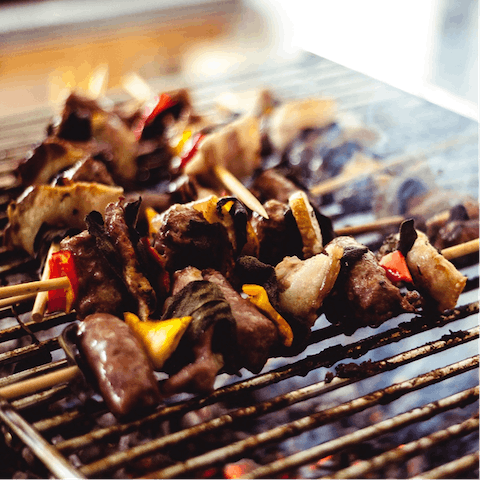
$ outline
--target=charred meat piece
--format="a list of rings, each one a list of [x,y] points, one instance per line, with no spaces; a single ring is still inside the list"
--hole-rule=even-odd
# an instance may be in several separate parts
[[[135,303],[130,298],[124,284],[111,267],[98,249],[95,238],[85,230],[76,236],[62,240],[60,245],[61,249],[71,252],[74,258],[78,281],[78,293],[74,307],[80,319],[94,313],[108,313],[119,316],[125,311],[134,311]]]
[[[218,222],[210,223],[206,220],[203,214],[190,206],[175,204],[162,214],[159,230],[154,239],[154,247],[166,260],[166,269],[171,272],[182,269],[188,266],[193,266],[200,269],[213,268],[225,275],[230,276],[234,266],[234,249],[231,243],[225,226]]]
[[[235,321],[230,306],[217,285],[202,279],[190,282],[179,291],[177,286],[172,289],[178,292],[167,300],[162,319],[177,318],[191,315],[192,319],[177,348],[164,365],[164,370],[171,375],[162,387],[162,391],[167,395],[185,391],[196,392],[208,392],[212,390],[217,373],[224,369],[233,374],[237,369],[235,365],[238,360],[236,341],[236,330]]]
[[[98,212],[91,212],[86,218],[89,231],[95,238],[99,249],[109,261],[111,265],[115,265],[119,275],[124,281],[126,286],[132,297],[137,300],[138,307],[134,310],[138,312],[138,316],[143,320],[147,320],[156,307],[156,296],[151,284],[143,272],[140,264],[135,246],[139,240],[135,227],[139,203],[124,203],[123,199],[106,206],[104,220]]]
[[[343,255],[343,247],[336,244],[330,244],[325,248],[325,253],[319,254],[302,261],[297,257],[287,257],[275,267],[275,270],[279,285],[279,302],[283,311],[289,312],[297,318],[303,319],[308,330],[312,327],[319,315],[319,310],[335,283],[340,270],[340,261]]]
[[[333,240],[331,244],[341,246],[344,251],[341,269],[334,287],[323,303],[323,310],[328,320],[334,324],[341,324],[346,334],[351,334],[358,328],[364,326],[378,327],[386,320],[403,312],[414,312],[414,306],[410,302],[415,300],[415,293],[407,293],[405,298],[399,290],[387,277],[384,269],[380,266],[373,253],[350,237],[341,236]]]
[[[252,225],[257,235],[260,247],[259,252],[259,259],[263,262],[271,265],[275,265],[281,261],[286,256],[297,256],[301,258],[303,245],[301,236],[290,208],[285,204],[276,200],[269,200],[264,205],[269,217],[268,219],[256,216],[252,217]]]
[[[271,198],[283,203],[288,203],[290,196],[298,191],[299,187],[289,179],[276,170],[272,169],[268,169],[261,172],[255,179],[252,186],[252,191],[263,204]]]
[[[226,279],[218,272],[211,270],[203,272],[204,279],[214,283],[220,288],[226,300],[229,304],[236,323],[236,330],[239,360],[240,366],[245,368],[254,373],[260,372],[271,354],[272,349],[279,340],[278,330],[274,323],[258,311],[248,300],[241,297],[239,293],[235,291]]]
[[[52,187],[45,185],[30,187],[14,202],[10,204],[7,210],[9,221],[5,231],[5,239],[8,246],[14,248],[22,248],[30,254],[34,255],[34,244],[36,236],[43,224],[56,227],[64,227],[77,228],[81,230],[85,229],[85,216],[94,209],[103,212],[108,203],[117,201],[123,193],[123,189],[119,187],[113,187],[92,183],[79,182],[68,186]]]
[[[445,222],[439,215],[437,220],[433,218],[426,221],[427,229],[426,233],[433,246],[439,250],[478,238],[479,234],[478,205],[476,215],[473,211],[473,218],[470,217],[466,207],[462,203],[451,209],[448,213],[448,218]]]
[[[87,317],[79,326],[78,334],[80,351],[93,374],[96,380],[101,394],[111,412],[119,419],[144,415],[147,411],[154,409],[161,400],[157,382],[150,362],[142,346],[126,323],[112,315],[99,313]]]

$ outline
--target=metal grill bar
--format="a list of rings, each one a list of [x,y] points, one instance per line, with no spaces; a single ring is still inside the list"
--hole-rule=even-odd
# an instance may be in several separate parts
[[[41,431],[44,439],[58,431],[64,432],[67,439],[52,448],[55,457],[44,462],[53,474],[62,477],[68,476],[56,470],[58,461],[67,463],[79,479],[82,474],[90,476],[113,470],[166,447],[177,445],[177,441],[194,439],[204,431],[217,431],[242,419],[253,418],[358,382],[363,378],[334,378],[331,383],[322,382],[276,397],[272,400],[234,411],[204,424],[147,443],[107,457],[86,465],[78,472],[62,456],[79,451],[93,444],[119,440],[122,435],[138,431],[215,403],[235,399],[236,395],[269,386],[298,375],[305,375],[317,368],[328,367],[348,358],[359,358],[373,350],[479,313],[478,301],[460,307],[441,315],[417,316],[393,328],[347,345],[336,345],[320,353],[264,374],[220,389],[211,394],[161,408],[152,415],[138,421],[102,428],[98,426],[88,434],[68,438],[76,423],[82,423],[106,412],[103,403],[98,403],[98,409],[85,411],[75,403],[60,414],[32,421],[31,426],[37,436]],[[384,105],[388,116],[390,107],[406,96],[402,92],[324,59],[309,57],[304,62],[287,68],[283,66],[267,68],[255,75],[256,85],[271,85],[282,98],[289,99],[324,93],[336,97],[341,110],[364,112],[369,116]],[[448,366],[435,378],[435,371],[387,388],[291,423],[277,427],[253,437],[251,441],[239,442],[158,471],[152,475],[184,475],[204,466],[210,466],[270,443],[295,436],[311,429],[354,414],[380,402],[390,402],[418,388],[435,383],[478,366],[478,359],[473,357],[453,365],[452,371],[443,376]],[[20,192],[12,188],[15,182],[12,172],[19,160],[32,147],[26,144],[40,140],[51,113],[45,109],[29,115],[0,120],[0,184],[11,189],[1,195],[2,208]],[[382,428],[395,430],[450,409],[469,404],[478,399],[478,386],[424,406],[352,434],[379,436]],[[392,356],[369,365],[369,378],[441,351],[465,344],[478,337],[478,328],[473,328]],[[49,403],[73,399],[70,386],[61,385],[10,403],[13,412],[26,410],[27,418],[35,417],[38,407]],[[308,462],[308,455],[324,456],[343,441],[355,442],[355,436],[346,435],[303,452],[305,457],[288,456],[283,466],[274,462],[254,471],[255,477],[286,470],[290,461],[296,466]],[[72,316],[60,315],[44,324],[26,323],[0,331],[0,342],[24,338],[30,332],[34,344],[36,333],[72,321]],[[0,366],[27,359],[32,355],[57,349],[56,338],[0,354]],[[0,254],[8,264],[0,266],[0,274],[14,275],[18,272],[31,272],[38,267],[37,262],[16,253],[12,261],[11,252],[0,250]],[[210,107],[220,88],[210,83],[198,86],[192,94],[199,99],[194,102],[199,108]],[[251,89],[252,75],[248,73],[222,82],[222,91],[243,91]],[[0,387],[51,370],[50,364],[28,369],[0,381]],[[472,457],[468,456],[434,470],[436,477],[472,467]],[[446,139],[445,146],[463,144],[479,137],[476,131],[466,128],[461,132],[455,132]],[[419,99],[408,97],[408,106],[428,123],[435,111]],[[312,332],[310,343],[315,344],[342,334],[342,329],[332,326]],[[20,315],[28,311],[30,304],[26,303],[0,311],[0,318],[15,317],[20,323]],[[425,146],[424,157],[431,157],[438,147]],[[478,287],[478,278],[469,280],[467,290]],[[5,213],[0,212],[0,229],[7,221]],[[406,142],[393,143],[392,152],[401,144],[401,154]],[[370,396],[379,394],[380,399],[368,404]],[[42,459],[42,448],[35,447],[34,453]],[[412,139],[408,132],[400,132],[401,138]],[[414,143],[407,144],[418,152]]]
[[[394,463],[398,463],[413,457],[444,442],[464,436],[478,430],[479,424],[478,416],[465,421],[459,424],[450,426],[446,429],[438,431],[430,435],[404,445],[399,446],[367,461],[362,461],[355,464],[348,468],[339,471],[334,475],[321,478],[337,478],[341,479],[348,478],[361,478],[390,464]]]
[[[479,452],[477,452],[467,455],[446,464],[423,473],[418,477],[411,477],[416,480],[423,479],[459,478],[460,478],[460,474],[478,468],[479,462]]]
[[[254,436],[201,456],[190,459],[180,464],[156,472],[150,477],[168,478],[175,477],[212,464],[224,461],[229,458],[235,457],[248,451],[275,441],[279,441],[315,428],[364,410],[379,403],[383,403],[429,385],[437,383],[450,376],[459,374],[465,371],[478,366],[478,356],[441,369],[438,369],[423,375],[375,392],[366,396],[314,414]],[[89,470],[81,470],[89,476]]]
[[[189,459],[184,462],[153,473],[150,477],[165,478],[170,478],[185,474],[206,466],[218,463],[273,442],[277,442],[362,411],[380,403],[386,403],[409,393],[478,367],[478,355],[444,368],[437,369],[409,380],[394,385],[340,405],[283,425],[197,457]],[[158,449],[166,447],[169,443],[183,440],[185,436],[185,430],[132,449],[125,452],[120,452],[104,459],[81,468],[82,473],[88,477],[94,476],[100,472],[110,469],[116,464],[120,464],[132,458],[145,455]],[[215,427],[222,419],[218,418],[200,425],[192,429],[206,431],[208,427]],[[224,423],[231,423],[233,419],[233,414],[224,416]]]
[[[474,388],[458,393],[437,401],[398,415],[394,417],[327,442],[315,447],[294,454],[258,468],[248,473],[248,478],[268,478],[273,477],[293,468],[311,463],[346,449],[351,446],[376,438],[386,433],[390,433],[412,424],[427,420],[445,411],[475,402],[479,396],[479,386]]]
[[[159,421],[175,414],[184,413],[193,409],[198,409],[243,391],[270,385],[279,381],[275,377],[277,373],[283,373],[286,369],[291,373],[292,365],[275,370],[263,375],[216,390],[213,394],[203,398],[161,409],[143,420],[113,426],[108,428],[100,429],[82,436],[66,440],[57,444],[57,448],[61,451],[71,451],[85,446],[94,441],[98,441],[104,438],[122,434],[135,430],[143,424]],[[387,371],[437,352],[471,341],[478,337],[478,326],[458,337],[453,336],[446,340],[440,340],[436,342],[431,342],[421,347],[380,362],[376,362],[368,367],[370,371],[379,373],[383,371]],[[304,392],[299,391],[292,393],[292,400],[287,400],[282,397],[278,401],[278,405],[272,404],[262,409],[253,408],[248,411],[248,415],[259,415],[275,408],[283,408],[289,402],[298,402],[319,394],[319,392],[308,389]],[[324,393],[332,389],[338,379],[331,383],[318,388]],[[49,428],[49,422],[45,421],[40,425],[35,424],[36,428],[43,430]],[[362,341],[349,345],[351,351],[358,352],[358,346]],[[328,351],[326,355],[329,365],[343,358],[333,360]],[[395,335],[390,335],[391,342],[400,340]],[[340,386],[343,386],[353,382],[345,380]],[[314,363],[311,369],[321,366],[322,364]],[[264,381],[269,379],[268,383],[260,382],[262,376]],[[283,376],[282,380],[288,378],[293,375]],[[219,428],[223,425],[216,424],[215,428]],[[54,418],[53,424],[58,425]],[[73,417],[67,417],[69,421]]]
[[[49,443],[27,422],[18,414],[10,404],[2,399],[0,399],[0,419],[7,424],[10,428],[37,456],[50,470],[54,474],[59,478],[84,478],[77,470],[73,468],[67,460],[59,454],[57,450]]]

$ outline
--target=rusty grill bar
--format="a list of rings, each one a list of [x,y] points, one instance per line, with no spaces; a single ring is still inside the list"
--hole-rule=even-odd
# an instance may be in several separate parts
[[[295,359],[273,359],[261,373],[238,381],[223,379],[212,395],[176,397],[148,416],[128,423],[112,422],[101,400],[81,398],[83,386],[76,380],[8,401],[2,398],[0,405],[5,447],[9,447],[29,473],[43,477],[95,478],[133,476],[156,478],[223,477],[225,465],[251,456],[258,462],[242,473],[249,478],[277,477],[285,475],[331,478],[367,478],[431,452],[456,439],[464,439],[472,451],[461,451],[454,460],[444,458],[439,466],[427,463],[412,477],[444,478],[462,474],[474,479],[478,472],[478,376],[473,373],[478,367],[478,335],[478,266],[465,268],[469,280],[458,307],[441,315],[405,315],[388,321],[377,330],[364,329],[347,338],[337,326],[325,325],[313,331],[307,351]],[[307,55],[299,63],[261,71],[254,78],[255,85],[271,86],[284,98],[325,93],[336,97],[344,110],[356,112],[368,120],[379,108],[380,114],[397,110],[399,102],[417,112],[431,112],[429,104],[326,60]],[[0,307],[0,389],[68,366],[56,338],[63,326],[75,320],[74,315],[53,314],[40,324],[30,320],[31,299],[10,307]],[[0,120],[0,185],[6,188],[0,196],[0,228],[5,227],[7,202],[20,193],[12,182],[11,172],[33,143],[42,139],[49,112],[37,111],[28,116]],[[16,278],[37,279],[38,261],[2,248],[0,252],[0,277],[2,284],[17,283]],[[407,440],[346,465],[337,459],[363,446],[407,430],[416,425],[421,431],[413,438],[403,435]],[[244,91],[252,87],[252,77],[245,74],[218,85],[202,85],[195,93],[204,107],[213,93],[228,90]],[[475,126],[465,122],[447,138],[433,139],[450,145],[470,143],[478,137]],[[402,132],[385,154],[404,153],[399,144],[413,132]],[[423,149],[428,157],[429,146],[418,137],[409,150]],[[359,365],[357,369],[338,369],[344,376],[330,374],[350,360]],[[342,423],[353,425],[359,418],[360,428],[342,428]],[[311,435],[312,441],[298,445],[294,442]],[[423,426],[435,421],[439,423],[424,432]],[[446,393],[428,389],[439,384]],[[25,453],[25,446],[34,454],[34,458]],[[414,394],[422,395],[416,400],[410,400]],[[386,409],[379,418],[377,409]],[[446,354],[451,361],[441,360]]]

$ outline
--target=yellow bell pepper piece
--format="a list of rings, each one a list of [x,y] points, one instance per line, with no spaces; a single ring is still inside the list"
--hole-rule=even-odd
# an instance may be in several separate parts
[[[180,156],[187,141],[191,138],[192,134],[192,130],[185,130],[180,137],[179,141],[176,145],[171,147],[172,150],[175,155]]]
[[[159,321],[142,321],[134,313],[126,312],[124,316],[125,321],[137,337],[142,343],[155,369],[160,370],[164,363],[176,349],[182,336],[193,318],[190,316]]]
[[[245,284],[242,288],[243,292],[248,296],[250,301],[261,311],[277,325],[279,332],[285,346],[290,347],[293,341],[293,333],[291,328],[287,321],[274,309],[269,300],[268,295],[264,288],[258,285],[252,284]]]

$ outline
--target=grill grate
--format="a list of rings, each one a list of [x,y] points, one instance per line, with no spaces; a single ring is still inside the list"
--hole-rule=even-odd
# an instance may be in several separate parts
[[[365,328],[348,337],[320,317],[304,354],[291,359],[271,359],[262,373],[241,378],[220,376],[217,389],[209,396],[176,396],[146,418],[126,423],[115,422],[99,397],[89,395],[80,379],[13,400],[0,402],[0,414],[6,446],[18,458],[3,475],[10,476],[22,467],[31,477],[88,478],[143,476],[154,478],[223,476],[225,465],[246,458],[253,460],[245,474],[249,478],[289,476],[339,478],[370,478],[388,471],[390,478],[416,477],[437,478],[461,474],[467,478],[478,478],[478,347],[478,264],[461,270],[470,278],[457,308],[436,316],[406,314],[388,321],[376,330]],[[343,110],[353,112],[383,135],[377,153],[386,157],[422,150],[435,169],[441,185],[453,185],[466,178],[465,187],[476,195],[478,183],[477,148],[478,124],[323,59],[306,54],[299,63],[265,68],[253,75],[240,75],[217,84],[199,85],[194,92],[200,108],[208,106],[208,99],[220,91],[244,91],[256,86],[271,86],[284,98],[326,94],[337,98]],[[68,366],[56,337],[65,325],[75,320],[73,315],[54,314],[41,323],[31,322],[32,299],[0,310],[0,388]],[[5,187],[1,197],[0,229],[6,225],[5,205],[18,194],[11,172],[32,144],[42,139],[49,111],[36,111],[32,115],[0,120],[0,185]],[[22,254],[0,250],[0,281],[5,284],[37,278],[38,262]],[[339,224],[364,220],[365,216],[343,218],[341,211],[335,217]],[[454,156],[464,168],[458,173],[448,160]],[[445,447],[452,451],[453,457],[444,455]],[[413,461],[428,458],[419,466]],[[335,366],[339,375],[331,375]]]

